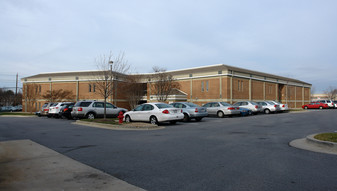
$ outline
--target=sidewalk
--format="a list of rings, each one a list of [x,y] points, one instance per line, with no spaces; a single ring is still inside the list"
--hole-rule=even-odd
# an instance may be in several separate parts
[[[103,172],[83,164],[45,147],[30,140],[19,140],[17,141],[12,141],[0,142],[0,190],[9,191],[19,190],[36,191],[41,190],[45,191],[50,190],[64,191],[69,190],[86,190],[90,191],[94,190],[133,191],[144,191],[142,189],[127,183]]]

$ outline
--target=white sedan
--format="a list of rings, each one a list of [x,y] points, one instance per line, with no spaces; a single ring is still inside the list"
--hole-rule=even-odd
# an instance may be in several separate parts
[[[176,122],[181,120],[184,118],[184,114],[183,114],[181,109],[175,108],[171,105],[169,105],[165,103],[147,103],[140,105],[131,111],[124,113],[125,122],[140,121],[148,122],[148,121],[152,124],[157,124],[163,122],[170,122],[171,124],[175,124]]]

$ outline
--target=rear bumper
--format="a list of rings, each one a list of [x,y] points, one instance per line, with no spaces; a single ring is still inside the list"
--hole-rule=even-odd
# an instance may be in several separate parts
[[[158,120],[158,122],[162,122],[175,121],[179,121],[183,119],[184,118],[184,114],[182,113],[178,113],[180,114],[176,114],[172,115],[174,114],[163,115],[157,118]]]
[[[196,118],[203,117],[207,117],[208,115],[208,113],[204,112],[206,113],[190,113],[190,118]]]

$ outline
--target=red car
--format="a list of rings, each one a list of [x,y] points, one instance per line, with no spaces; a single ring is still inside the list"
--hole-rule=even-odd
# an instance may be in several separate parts
[[[302,108],[305,109],[326,109],[330,107],[326,104],[319,102],[311,102],[313,103],[303,105]]]

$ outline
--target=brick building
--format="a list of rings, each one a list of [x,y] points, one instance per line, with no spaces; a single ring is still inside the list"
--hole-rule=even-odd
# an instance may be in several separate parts
[[[256,71],[249,70],[221,64],[215,65],[170,71],[166,72],[171,75],[180,85],[179,89],[172,91],[168,98],[168,102],[179,101],[188,101],[201,105],[207,102],[220,100],[230,103],[234,103],[238,101],[245,100],[259,101],[262,100],[276,100],[288,104],[290,108],[299,108],[304,104],[310,102],[310,94],[311,84],[295,79],[275,75]],[[42,95],[48,90],[61,89],[68,90],[73,92],[73,101],[93,99],[98,100],[102,99],[95,91],[95,86],[92,75],[96,71],[85,71],[83,72],[71,72],[45,73],[32,76],[21,79],[23,83],[23,111],[28,111],[27,99],[25,97],[25,87],[29,84],[37,84],[37,94]],[[145,91],[142,102],[153,102],[157,101],[154,94],[152,74],[136,74],[141,76]],[[123,86],[117,85],[116,94],[109,97],[109,101],[118,105],[116,106],[130,108],[123,92]],[[35,102],[33,110],[40,108],[46,101],[39,97]],[[117,84],[122,84],[123,80],[116,80]]]

